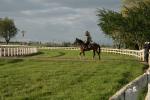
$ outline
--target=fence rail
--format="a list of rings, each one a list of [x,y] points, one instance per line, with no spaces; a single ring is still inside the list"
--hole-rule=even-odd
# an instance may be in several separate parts
[[[144,61],[144,50],[133,50],[123,49],[119,49],[105,48],[101,48],[102,52],[113,53],[117,54],[121,54],[125,55],[134,56],[138,58],[140,59],[138,60]]]
[[[79,50],[81,48],[75,47],[38,47],[38,49],[47,49],[52,50],[57,49],[70,50]]]
[[[104,52],[109,53],[122,54],[132,56],[136,56],[134,57],[140,58],[138,59],[144,61],[144,50],[133,50],[123,49],[119,49],[105,48],[101,48],[101,51]],[[71,50],[78,50],[81,48],[77,47],[40,47],[37,49],[47,49],[51,50],[58,49]]]

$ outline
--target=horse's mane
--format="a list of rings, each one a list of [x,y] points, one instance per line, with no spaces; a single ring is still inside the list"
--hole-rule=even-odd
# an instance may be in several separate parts
[[[75,39],[80,43],[84,43],[84,41],[78,38]]]

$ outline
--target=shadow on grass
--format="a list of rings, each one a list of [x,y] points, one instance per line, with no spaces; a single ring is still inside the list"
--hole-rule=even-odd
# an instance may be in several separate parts
[[[36,56],[44,54],[43,52],[36,52],[38,53],[30,54],[23,57],[29,57]]]
[[[149,67],[149,65],[148,64],[144,64],[144,66],[142,68],[143,72],[146,72]]]
[[[50,58],[60,57],[65,55],[65,53],[63,52],[58,52],[59,54],[55,56],[53,56]]]
[[[0,63],[1,61],[0,66],[2,66],[8,64],[18,63],[23,61],[23,59],[0,59]]]
[[[119,84],[122,85],[126,84],[130,82],[130,79],[128,78],[132,77],[132,74],[130,72],[126,72],[122,74],[122,78],[119,80],[118,81]]]
[[[23,59],[12,59],[14,60],[10,60],[6,63],[18,63],[23,61]]]
[[[121,61],[125,62],[126,61],[140,61],[138,59],[134,59],[124,58],[123,59],[119,58],[115,57],[117,58],[102,58],[102,60],[107,61]]]
[[[0,64],[0,66],[6,65],[4,64]]]
[[[42,57],[44,56],[40,56],[44,54],[44,52],[37,52],[39,53],[29,54],[31,55],[19,56],[22,57],[34,57],[32,56],[37,57]],[[67,53],[62,52],[58,52],[58,55],[47,57],[50,58],[55,58],[60,57],[65,55]]]

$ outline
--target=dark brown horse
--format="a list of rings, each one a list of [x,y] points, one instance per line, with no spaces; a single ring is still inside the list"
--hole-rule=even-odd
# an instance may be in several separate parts
[[[80,57],[82,53],[84,57],[85,55],[85,51],[88,51],[93,50],[93,60],[95,56],[95,53],[97,53],[99,57],[99,61],[101,58],[100,57],[101,49],[100,45],[96,43],[94,43],[90,44],[90,47],[89,47],[84,43],[85,42],[79,39],[77,37],[74,43],[75,44],[79,45],[80,47]]]

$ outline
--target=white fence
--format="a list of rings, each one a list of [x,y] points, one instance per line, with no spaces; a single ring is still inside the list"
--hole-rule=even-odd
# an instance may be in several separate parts
[[[33,47],[24,46],[16,45],[0,45],[0,57],[5,57],[18,56],[31,55],[29,54],[37,53],[37,48]]]
[[[119,49],[105,48],[101,48],[102,52],[113,53],[117,54],[121,54],[125,55],[134,56],[138,58],[140,59],[138,60],[144,61],[144,50],[133,50],[123,49]]]
[[[75,47],[38,47],[38,49],[46,49],[53,50],[57,49],[70,50],[79,50],[81,48]]]
[[[133,50],[123,49],[119,49],[105,48],[101,48],[101,51],[104,52],[109,53],[122,54],[132,56],[136,56],[134,57],[140,58],[138,59],[144,61],[144,50]],[[58,49],[71,50],[78,50],[81,48],[75,47],[40,47],[37,49],[51,49],[49,50]]]
[[[139,100],[138,97],[142,90],[143,89],[148,85],[148,78],[150,75],[150,74],[146,73],[144,73],[144,74],[138,77],[134,80],[125,86],[117,92],[113,96],[108,99],[111,100]],[[146,99],[146,100],[150,100],[150,99]]]

